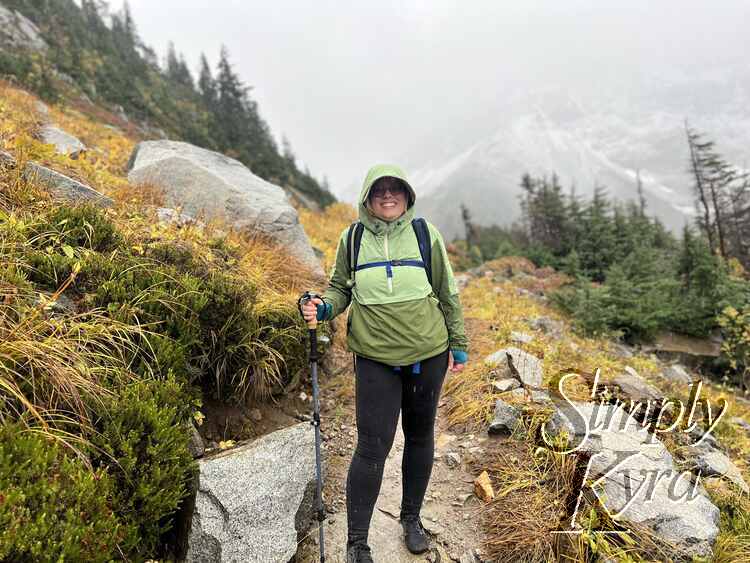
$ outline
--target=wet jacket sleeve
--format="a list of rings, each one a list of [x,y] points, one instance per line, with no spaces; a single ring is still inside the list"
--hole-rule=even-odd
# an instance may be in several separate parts
[[[469,351],[468,340],[465,333],[463,314],[458,291],[442,236],[437,229],[431,229],[433,236],[431,264],[432,262],[433,288],[436,293],[445,317],[449,336],[449,347],[453,350]]]
[[[346,283],[349,277],[348,258],[346,254],[346,246],[345,242],[347,229],[345,230],[340,237],[337,249],[335,262],[331,270],[329,280],[329,286],[321,297],[325,303],[331,305],[330,310],[324,320],[331,320],[344,311],[345,311],[351,300],[351,290]]]

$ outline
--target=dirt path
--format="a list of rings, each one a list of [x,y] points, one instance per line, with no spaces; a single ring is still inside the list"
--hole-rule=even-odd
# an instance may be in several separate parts
[[[404,437],[399,423],[393,446],[386,462],[381,489],[371,523],[369,541],[374,560],[379,563],[405,563],[431,561],[460,561],[466,563],[481,561],[481,557],[475,557],[474,550],[480,547],[483,538],[477,512],[481,504],[473,494],[473,476],[466,471],[467,461],[471,456],[483,454],[482,444],[488,437],[455,435],[448,432],[443,412],[445,403],[441,400],[436,427],[436,450],[432,475],[421,514],[424,526],[432,536],[433,550],[414,556],[405,547],[398,518],[401,500],[401,462],[404,443]],[[323,389],[322,427],[327,439],[324,443],[324,456],[329,466],[323,495],[329,511],[329,517],[325,524],[326,562],[345,563],[347,534],[345,492],[346,476],[356,441],[352,378],[350,367],[340,369],[342,381]],[[296,560],[300,563],[312,563],[319,560],[317,541],[317,528],[302,544]],[[459,456],[459,464],[451,468],[447,460],[449,452]],[[340,394],[338,400],[327,398],[336,391]]]

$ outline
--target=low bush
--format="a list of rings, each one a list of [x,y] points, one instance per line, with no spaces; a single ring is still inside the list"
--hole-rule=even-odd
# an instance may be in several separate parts
[[[93,472],[78,459],[67,456],[54,440],[42,434],[25,430],[19,424],[2,424],[0,428],[0,561],[108,561],[119,556],[118,545],[125,537],[132,537],[134,529],[131,524],[124,523],[113,511],[113,483],[103,467]]]
[[[97,449],[92,452],[92,463],[97,467],[107,469],[115,484],[115,510],[118,517],[128,524],[128,534],[121,543],[126,555],[137,559],[157,557],[162,536],[173,526],[172,517],[187,493],[189,481],[195,466],[187,447],[189,435],[184,426],[190,418],[195,405],[193,397],[173,379],[165,380],[139,381],[123,388],[119,394],[101,404],[99,416],[93,425],[96,431],[89,439]]]
[[[100,252],[112,251],[120,247],[123,243],[123,237],[101,208],[88,204],[74,207],[61,206],[52,211],[47,218],[47,222],[37,226],[37,235],[36,240],[41,244],[46,246],[50,242],[75,248],[80,247]]]

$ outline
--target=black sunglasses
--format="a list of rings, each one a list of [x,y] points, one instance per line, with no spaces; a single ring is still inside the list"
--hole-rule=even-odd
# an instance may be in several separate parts
[[[370,196],[374,198],[383,198],[387,190],[393,195],[402,194],[406,193],[404,186],[400,183],[395,184],[379,185],[373,186],[370,191]]]

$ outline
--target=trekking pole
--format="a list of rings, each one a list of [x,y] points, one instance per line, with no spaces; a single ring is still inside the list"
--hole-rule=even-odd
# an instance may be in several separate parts
[[[319,528],[320,562],[325,563],[324,534],[323,524],[325,517],[325,513],[322,498],[322,478],[320,445],[321,441],[320,432],[319,400],[317,370],[317,362],[319,358],[317,332],[317,320],[314,318],[307,323],[310,341],[310,352],[309,356],[312,376],[313,398],[313,417],[311,423],[315,429],[316,476],[317,482],[317,517]],[[302,306],[314,298],[321,298],[318,294],[307,291],[299,298],[298,307],[302,315]]]

